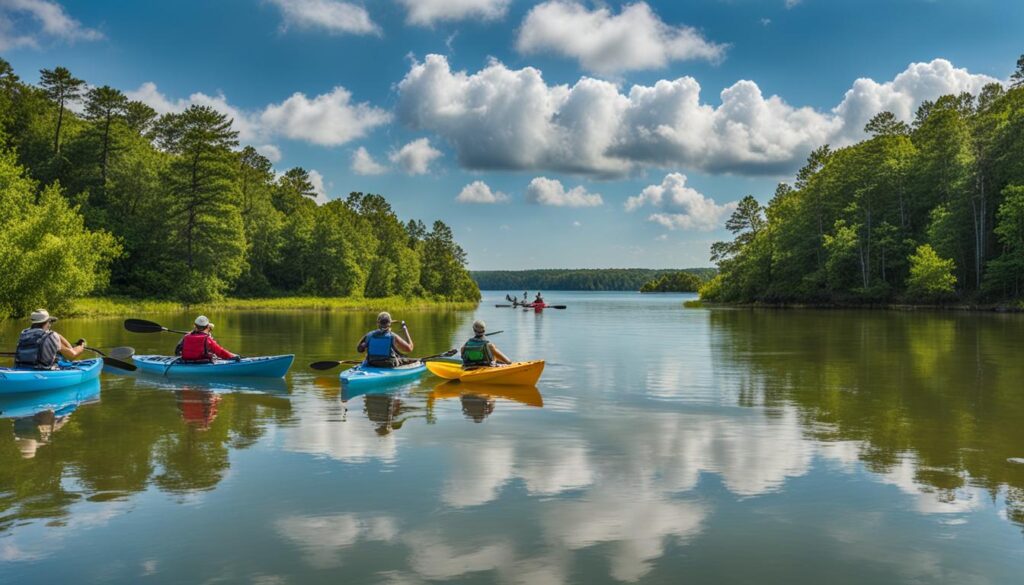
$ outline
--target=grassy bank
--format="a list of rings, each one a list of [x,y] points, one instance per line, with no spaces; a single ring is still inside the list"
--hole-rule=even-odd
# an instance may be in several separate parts
[[[439,309],[460,310],[470,310],[477,306],[477,302],[451,302],[420,298],[387,297],[370,299],[362,298],[290,297],[241,299],[225,299],[191,307],[173,301],[145,300],[117,297],[89,297],[75,301],[70,314],[76,316],[99,316],[174,312],[192,309],[200,309],[204,311],[239,311],[256,310],[279,311],[382,311]]]
[[[737,303],[727,303],[699,300],[684,302],[686,308],[722,308],[771,309],[826,310],[858,309],[898,311],[944,311],[977,312],[1020,313],[1024,312],[1024,302],[993,304],[969,303],[928,304],[888,303]]]

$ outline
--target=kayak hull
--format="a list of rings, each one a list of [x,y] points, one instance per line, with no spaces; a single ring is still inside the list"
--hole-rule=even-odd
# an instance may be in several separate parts
[[[180,377],[212,379],[233,379],[241,377],[284,378],[294,360],[294,355],[286,355],[243,358],[239,363],[231,360],[219,360],[212,363],[198,364],[177,363],[179,359],[174,356],[146,355],[137,355],[132,358],[140,371],[170,377]]]
[[[392,368],[378,368],[362,364],[356,366],[340,373],[339,377],[343,386],[352,387],[366,387],[411,381],[422,375],[427,370],[422,362],[414,364]]]
[[[519,362],[504,366],[475,368],[470,370],[464,370],[461,363],[441,361],[427,361],[427,367],[433,374],[445,379],[501,385],[519,385],[534,386],[539,379],[546,363],[542,360]]]
[[[98,378],[104,364],[100,358],[71,362],[57,370],[39,370],[23,368],[0,367],[0,395],[47,391],[70,387]]]
[[[0,418],[15,419],[29,417],[45,411],[51,411],[58,417],[68,415],[81,405],[100,401],[100,381],[95,378],[83,383],[63,388],[46,391],[0,395]]]

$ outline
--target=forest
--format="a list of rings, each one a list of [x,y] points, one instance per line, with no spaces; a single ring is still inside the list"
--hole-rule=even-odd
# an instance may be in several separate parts
[[[711,254],[720,274],[700,288],[702,299],[725,302],[872,304],[894,302],[921,304],[952,302],[998,303],[1021,300],[1024,282],[1024,59],[1022,55],[1008,87],[993,82],[977,94],[946,95],[921,104],[909,125],[890,112],[878,113],[866,126],[867,140],[835,150],[825,145],[813,151],[791,184],[781,183],[766,206],[752,196],[745,196],[725,225],[735,239],[712,245]]]
[[[480,292],[465,267],[467,257],[444,222],[401,221],[383,196],[356,192],[318,206],[308,171],[297,167],[281,173],[252,146],[241,145],[231,119],[209,107],[194,105],[178,113],[161,114],[110,86],[91,86],[62,67],[41,70],[38,86],[23,82],[8,63],[0,58],[0,274],[0,317],[22,315],[41,305],[60,311],[78,297],[97,294],[162,299],[194,304],[227,297],[268,297],[300,294],[329,297],[418,297],[449,301],[478,301]]]
[[[600,291],[637,291],[649,281],[660,279],[664,276],[681,272],[691,273],[702,280],[710,279],[716,271],[710,268],[672,269],[634,269],[546,269],[511,271],[472,271],[471,275],[481,289],[518,292],[524,290]]]
[[[684,271],[680,271],[663,275],[657,278],[652,279],[642,285],[640,289],[640,293],[679,293],[686,292],[688,293],[697,292],[705,280],[697,274]]]

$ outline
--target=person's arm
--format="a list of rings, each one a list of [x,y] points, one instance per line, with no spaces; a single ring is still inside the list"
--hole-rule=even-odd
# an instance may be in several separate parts
[[[490,349],[492,354],[497,362],[505,364],[510,364],[511,360],[504,354],[492,343],[490,343]]]
[[[358,353],[363,353],[367,351],[368,347],[367,337],[364,335],[358,344],[356,349]]]
[[[209,349],[218,357],[225,360],[238,358],[238,356],[220,346],[211,336],[207,341]]]
[[[402,338],[400,334],[396,332],[393,337],[395,345],[397,345],[399,350],[405,352],[412,352],[414,349],[414,343],[408,328],[403,321],[402,328],[406,336],[406,339]]]
[[[64,357],[70,360],[79,357],[85,350],[85,340],[83,339],[78,340],[75,345],[71,345],[61,334],[54,332],[55,335],[59,344],[59,351]]]

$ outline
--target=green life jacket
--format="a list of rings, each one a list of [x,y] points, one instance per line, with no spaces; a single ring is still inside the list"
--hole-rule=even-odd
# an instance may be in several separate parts
[[[472,338],[465,343],[461,351],[461,355],[464,367],[493,366],[495,364],[493,355],[490,349],[490,342],[482,336],[478,336]]]

